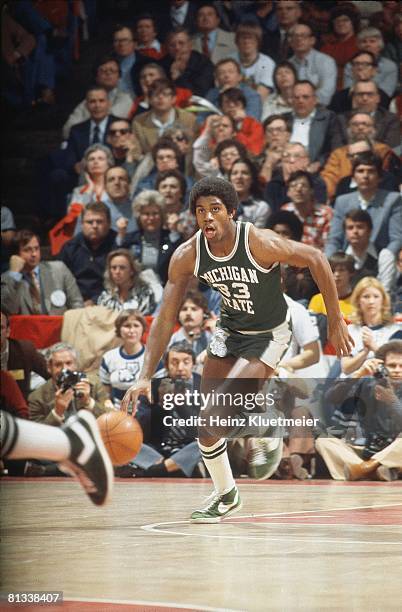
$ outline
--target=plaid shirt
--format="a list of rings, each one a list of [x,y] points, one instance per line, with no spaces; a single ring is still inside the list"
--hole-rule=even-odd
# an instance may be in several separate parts
[[[302,242],[315,247],[323,251],[329,233],[330,225],[333,215],[333,209],[327,205],[315,203],[313,213],[304,218],[293,203],[290,202],[283,205],[280,209],[293,212],[300,220],[303,224],[303,231]]]

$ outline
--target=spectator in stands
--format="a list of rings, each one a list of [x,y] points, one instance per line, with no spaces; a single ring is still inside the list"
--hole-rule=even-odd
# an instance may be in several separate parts
[[[370,276],[377,277],[387,291],[391,289],[396,273],[396,267],[392,257],[386,264],[386,268],[383,264],[380,270],[378,264],[378,256],[376,248],[370,239],[373,228],[373,224],[369,214],[366,210],[356,209],[345,214],[344,225],[345,237],[348,245],[346,249],[346,253],[352,256],[354,260],[355,273],[353,279],[353,286],[364,276]]]
[[[236,139],[243,144],[252,154],[257,155],[261,153],[264,140],[264,134],[262,124],[252,117],[246,115],[246,100],[244,95],[240,89],[233,88],[229,88],[219,94],[219,105],[225,115],[229,116],[234,120],[236,128]]]
[[[300,301],[303,305],[307,305],[312,297],[317,291],[317,287],[308,268],[299,268],[287,265],[281,265],[282,277],[285,291],[287,295],[296,301]],[[300,220],[294,213],[281,209],[270,216],[267,224],[267,228],[272,230],[279,235],[285,238],[300,242],[303,235],[303,225]]]
[[[316,93],[315,87],[310,81],[299,81],[294,85],[292,106],[294,110],[288,115],[293,121],[293,128],[291,138],[291,142],[298,142],[305,146],[308,150],[311,162],[315,162],[314,167],[310,167],[310,172],[316,172],[325,162],[330,152],[335,148],[343,143],[339,134],[339,124],[336,115],[332,112],[318,105],[318,101]]]
[[[118,243],[130,251],[135,259],[144,268],[152,270],[157,274],[163,285],[167,282],[169,261],[175,249],[180,243],[180,235],[176,232],[172,233],[163,227],[165,222],[166,204],[163,196],[158,191],[146,190],[137,196],[133,203],[133,214],[137,221],[139,229],[135,232],[127,233],[125,224],[119,224],[119,232]]]
[[[398,80],[398,67],[394,62],[387,58],[382,56],[382,52],[384,47],[384,41],[380,30],[373,27],[369,27],[361,30],[357,36],[358,46],[361,51],[369,51],[374,54],[378,62],[377,71],[374,80],[377,85],[382,88],[387,95],[391,98],[395,92]],[[349,87],[353,85],[352,70],[351,63],[345,65],[343,87]]]
[[[95,84],[107,91],[110,104],[110,113],[115,116],[125,118],[128,116],[132,103],[132,97],[127,93],[118,89],[118,84],[120,73],[120,69],[118,61],[112,56],[106,56],[97,61],[94,68],[95,80]],[[75,107],[63,127],[63,139],[68,139],[71,127],[89,119],[90,116],[85,99]]]
[[[193,136],[188,130],[181,127],[174,127],[166,130],[165,134],[166,138],[170,139],[179,148],[181,155],[180,170],[184,173],[186,177],[192,177],[194,174],[192,155],[193,154],[192,145]]]
[[[46,366],[46,362],[42,354],[37,351],[33,343],[27,340],[10,339],[10,326],[9,319],[6,313],[2,311],[1,314],[1,370],[7,370],[12,377],[16,380],[17,384],[25,399],[27,399],[30,389],[31,372],[34,372],[46,380],[49,376]]]
[[[328,235],[333,212],[330,207],[316,202],[314,192],[314,185],[311,175],[305,171],[299,170],[290,175],[286,185],[290,201],[282,206],[282,210],[287,210],[296,214],[303,224],[303,233],[302,242],[323,250]]]
[[[134,33],[137,44],[137,48],[140,53],[155,60],[159,60],[164,57],[165,53],[164,47],[161,44],[157,38],[157,29],[154,17],[149,13],[144,13],[136,18]]]
[[[158,174],[155,186],[156,190],[164,197],[165,203],[165,226],[171,232],[178,231],[177,227],[180,219],[180,215],[185,207],[184,201],[186,190],[186,183],[184,175],[176,169],[172,169]]]
[[[345,113],[352,110],[352,89],[354,83],[358,82],[373,81],[376,74],[378,65],[376,56],[369,51],[358,51],[351,59],[351,71],[353,82],[352,86],[347,87],[336,92],[332,98],[328,108],[337,113]],[[389,108],[390,98],[381,88],[378,88],[380,99],[380,106],[385,109]]]
[[[200,388],[200,376],[192,371],[196,359],[190,345],[185,341],[172,344],[165,355],[165,368],[151,380],[153,403],[145,402],[140,407],[137,415],[145,433],[145,439],[150,444],[144,444],[135,459],[135,465],[143,470],[133,470],[135,475],[149,477],[166,477],[170,475],[185,475],[191,478],[197,465],[202,460],[196,440],[196,428],[187,426],[174,425],[181,418],[197,417],[200,408],[190,402],[175,404],[173,393],[184,393],[187,389],[193,396],[193,391]],[[165,405],[169,401],[169,413],[172,417],[172,424],[166,425],[163,418],[167,415]],[[152,439],[150,441],[147,433],[151,428]]]
[[[208,141],[208,133],[204,140],[202,139],[203,133],[195,142],[193,147],[194,155],[194,166],[197,172],[201,177],[206,176],[217,176],[223,178],[227,178],[229,172],[232,165],[235,160],[241,157],[247,157],[248,153],[244,145],[236,140],[230,138],[222,140],[216,147],[213,153],[207,145]]]
[[[264,101],[262,111],[261,122],[275,114],[283,114],[292,111],[293,88],[297,80],[297,73],[293,64],[288,61],[284,61],[276,65],[273,74],[274,92],[269,95]]]
[[[114,160],[114,164],[124,168],[127,172],[130,179],[133,177],[134,173],[137,168],[142,157],[141,149],[138,140],[131,130],[131,122],[127,119],[118,119],[113,121],[109,125],[107,135],[107,143],[111,150]]]
[[[121,91],[128,93],[132,98],[138,93],[137,76],[141,67],[146,63],[151,60],[145,56],[136,52],[136,43],[132,29],[130,27],[122,25],[117,25],[113,32],[113,49],[120,66],[120,77],[118,87]]]
[[[63,262],[57,261],[41,261],[41,254],[39,237],[30,230],[22,230],[16,234],[15,243],[15,250],[17,254],[10,256],[9,271],[1,275],[2,295],[1,301],[2,308],[10,314],[38,314],[61,315],[68,309],[83,307],[83,299],[73,276]]]
[[[397,178],[400,174],[401,162],[389,146],[383,143],[375,142],[373,138],[368,136],[355,136],[351,135],[349,138],[349,144],[335,149],[330,155],[320,175],[326,181],[328,196],[331,200],[335,196],[352,191],[351,179],[352,165],[352,160],[361,153],[372,152],[379,156],[382,160],[383,175],[381,181],[380,187],[395,192],[398,188],[398,183]],[[349,123],[354,122],[356,116],[359,123],[361,114],[350,116]],[[367,114],[367,120],[372,121],[371,117]],[[349,126],[346,131],[351,132]],[[391,172],[385,172],[388,168]],[[364,121],[364,114],[361,120]]]
[[[354,84],[352,88],[352,109],[364,113],[368,113],[374,118],[376,133],[376,137],[378,141],[387,144],[391,147],[397,147],[400,143],[400,128],[399,119],[397,115],[379,107],[380,99],[378,88],[374,81],[359,81]],[[343,138],[345,138],[347,115],[344,114],[339,117],[341,127],[343,131]]]
[[[133,119],[137,115],[150,110],[149,100],[148,97],[149,87],[155,80],[166,78],[166,74],[163,68],[158,63],[150,62],[142,67],[139,74],[140,95],[135,98],[129,113],[129,119]]]
[[[58,378],[64,369],[75,373],[79,368],[78,357],[74,348],[68,344],[60,342],[49,347],[46,356],[47,368],[51,379],[31,393],[28,398],[30,420],[56,426],[61,426],[67,418],[81,409],[90,410],[97,418],[106,411],[105,402],[109,399],[97,376],[92,373],[85,374],[81,380],[71,387],[64,389]]]
[[[181,327],[172,335],[169,346],[178,342],[187,342],[191,347],[198,363],[202,362],[211,336],[211,331],[205,323],[211,324],[207,301],[204,295],[198,291],[193,289],[189,289],[184,296],[183,301],[178,314],[178,321]]]
[[[187,28],[179,27],[168,33],[166,44],[168,55],[161,60],[161,64],[167,74],[172,80],[176,86],[191,90],[195,94],[201,96],[205,96],[210,88],[214,86],[214,66],[210,59],[205,55],[196,51],[192,50],[192,42]]]
[[[344,66],[351,60],[358,50],[356,33],[359,31],[359,15],[356,10],[344,4],[334,8],[331,12],[329,24],[330,33],[324,37],[324,43],[320,48],[321,52],[328,55],[334,59],[337,65],[337,88],[342,88]]]
[[[289,142],[284,148],[282,155],[281,166],[276,168],[273,173],[271,179],[266,185],[264,194],[264,198],[270,205],[273,211],[277,211],[282,205],[288,201],[287,194],[286,184],[291,174],[297,170],[309,171],[312,177],[314,188],[314,193],[316,201],[320,203],[325,203],[327,198],[326,187],[324,182],[320,175],[310,171],[310,167],[314,170],[315,165],[311,164],[307,149],[301,143],[295,142]],[[289,118],[285,116],[284,119],[289,121]]]
[[[185,27],[192,35],[195,31],[196,19],[196,14],[198,9],[199,3],[192,0],[169,0],[169,3],[163,3],[165,9],[170,9],[166,12],[162,13],[160,21],[161,25],[165,34],[179,27]]]
[[[290,29],[299,21],[302,15],[302,10],[301,3],[297,0],[277,0],[275,9],[275,13],[278,25],[278,28],[268,35],[264,36],[264,51],[277,62],[281,62],[288,59],[292,52],[289,42],[288,34]]]
[[[401,57],[402,35],[402,16],[400,13],[395,16],[395,19],[392,25],[393,27],[393,32],[389,38],[386,44],[383,52],[383,56],[389,59],[395,63],[399,68],[399,82],[401,79]]]
[[[84,154],[82,162],[82,173],[85,178],[84,185],[79,186],[74,189],[69,202],[69,207],[76,204],[84,206],[92,201],[104,201],[106,197],[105,186],[105,178],[106,172],[114,163],[113,157],[109,148],[99,143],[88,146]]]
[[[402,212],[401,197],[399,193],[387,192],[379,188],[382,166],[381,159],[370,153],[363,153],[353,161],[352,166],[354,179],[357,185],[357,191],[338,197],[335,202],[334,215],[325,249],[327,257],[338,250],[345,250],[346,244],[343,229],[343,221],[347,212],[357,208],[367,210],[373,220],[373,230],[371,239],[375,246],[380,257],[394,257],[399,250],[402,239]],[[385,252],[380,254],[384,248]]]
[[[355,273],[353,256],[340,252],[336,252],[329,259],[329,263],[333,274],[338,296],[339,307],[343,316],[348,320],[355,310],[355,307],[351,300],[352,290],[352,279]],[[314,313],[328,315],[322,294],[318,293],[312,297],[307,308]]]
[[[234,56],[240,65],[241,71],[244,77],[244,81],[259,93],[263,102],[273,89],[273,81],[272,77],[275,64],[271,57],[260,53],[263,35],[261,27],[252,21],[240,23],[236,29],[236,33],[235,40],[238,51]]]
[[[337,480],[374,480],[387,481],[396,480],[402,467],[402,440],[400,436],[402,428],[400,409],[402,394],[402,341],[392,340],[379,347],[373,359],[364,360],[362,364],[352,375],[353,380],[338,383],[331,388],[326,397],[328,401],[342,406],[347,398],[355,398],[354,412],[358,415],[360,429],[364,437],[363,458],[356,451],[355,444],[345,438],[340,439],[333,437],[319,437],[316,441],[316,448],[323,458],[333,478]],[[386,377],[377,377],[383,364],[387,371]]]
[[[397,254],[396,263],[396,273],[394,283],[391,289],[391,296],[392,310],[394,314],[399,315],[398,321],[402,320],[401,319],[402,311],[402,247]]]
[[[243,82],[243,76],[240,69],[240,66],[236,60],[230,57],[226,57],[217,63],[215,69],[215,75],[216,87],[211,88],[207,93],[206,98],[216,106],[219,104],[219,94],[228,89],[235,88],[241,90],[245,97],[246,101],[246,114],[254,118],[259,121],[261,116],[261,98],[257,92]]]
[[[314,49],[316,39],[312,27],[306,23],[298,23],[291,28],[288,35],[290,44],[294,53],[289,60],[296,68],[299,80],[308,80],[314,85],[318,101],[324,105],[328,105],[336,89],[337,69],[335,61],[329,56]]]
[[[125,309],[120,313],[115,321],[115,334],[117,338],[121,339],[121,346],[107,351],[103,356],[99,371],[99,378],[111,399],[116,409],[120,409],[120,403],[127,389],[138,379],[143,366],[144,360],[145,347],[141,340],[144,333],[147,329],[146,320],[140,312],[132,309]]]
[[[270,181],[275,171],[279,170],[282,161],[282,157],[286,147],[289,142],[291,134],[291,125],[290,120],[282,115],[273,114],[266,119],[263,124],[265,136],[266,145],[262,155],[263,159],[259,172],[259,180],[261,184],[266,185]]]
[[[156,179],[159,173],[168,170],[179,169],[182,165],[183,157],[178,145],[168,138],[162,137],[155,144],[152,148],[152,154],[153,166],[147,175],[138,182],[135,188],[135,196],[145,190],[154,189]],[[190,190],[193,183],[192,177],[186,176],[186,190]]]
[[[98,305],[104,306],[111,309],[120,311],[128,308],[138,310],[144,315],[149,315],[154,312],[162,296],[162,288],[152,270],[148,269],[143,272],[140,271],[140,265],[134,258],[130,251],[126,249],[118,249],[108,254],[106,264],[104,285],[105,289],[98,298]]]
[[[374,357],[376,351],[400,329],[400,325],[392,323],[392,318],[389,295],[379,281],[373,277],[365,277],[358,282],[353,291],[350,301],[355,308],[355,313],[350,318],[352,322],[348,327],[350,334],[355,342],[351,355],[341,359],[342,370],[345,374],[350,375],[362,366],[365,361]]]
[[[10,248],[14,240],[16,232],[16,227],[13,214],[9,208],[5,206],[1,206],[1,273],[5,272],[8,268],[8,262],[11,254],[10,252]]]
[[[196,120],[192,114],[181,109],[175,108],[176,95],[174,83],[166,79],[160,79],[155,81],[150,85],[148,94],[151,110],[141,114],[135,118],[132,125],[133,131],[139,142],[143,153],[149,152],[163,134],[166,129],[174,127],[181,127],[188,130],[192,135]]]
[[[0,373],[0,395],[1,409],[13,415],[22,419],[29,419],[29,412],[27,403],[16,381],[11,373],[2,370]],[[9,469],[7,465],[8,475],[14,475]],[[2,469],[6,466],[2,465]]]
[[[229,172],[229,180],[233,185],[239,198],[239,205],[237,211],[237,219],[241,221],[248,221],[257,227],[261,228],[265,228],[269,216],[271,212],[270,206],[262,199],[258,179],[258,172],[254,163],[247,158],[235,160]]]
[[[88,89],[86,96],[86,104],[90,118],[72,127],[67,142],[63,144],[61,149],[51,153],[45,169],[41,169],[40,178],[41,192],[41,206],[45,211],[47,216],[61,217],[65,214],[67,193],[71,192],[77,183],[77,179],[82,171],[82,160],[86,150],[91,144],[106,144],[108,126],[115,117],[110,114],[110,104],[107,89],[97,86]]]
[[[110,209],[102,202],[94,202],[87,205],[82,211],[81,232],[64,244],[59,257],[73,274],[84,300],[84,306],[90,306],[96,304],[98,298],[103,289],[103,278],[107,255],[116,248],[116,232],[111,229],[111,218]]]
[[[214,64],[232,55],[236,49],[233,33],[225,31],[219,27],[220,23],[220,17],[214,1],[208,3],[204,3],[198,8],[196,18],[196,25],[197,31],[192,37],[192,46],[194,50],[203,54],[211,60]]]

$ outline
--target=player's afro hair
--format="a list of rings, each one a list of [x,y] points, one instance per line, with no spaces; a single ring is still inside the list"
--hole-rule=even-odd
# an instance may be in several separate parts
[[[229,214],[237,209],[239,205],[238,197],[233,185],[226,179],[206,177],[196,182],[190,193],[189,202],[190,211],[195,214],[196,205],[199,198],[207,196],[215,196],[219,198],[225,206]]]

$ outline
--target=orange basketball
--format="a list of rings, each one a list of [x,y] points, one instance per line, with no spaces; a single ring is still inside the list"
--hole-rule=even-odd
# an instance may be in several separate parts
[[[101,415],[97,420],[102,439],[113,464],[117,466],[126,464],[134,458],[138,453],[143,442],[143,433],[138,421],[125,413],[120,411],[111,411]]]

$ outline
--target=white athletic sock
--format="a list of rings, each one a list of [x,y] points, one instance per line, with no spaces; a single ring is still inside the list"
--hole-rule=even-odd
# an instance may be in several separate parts
[[[21,419],[16,419],[17,431],[17,438],[15,446],[8,456],[7,459],[40,459],[58,462],[62,461],[68,458],[71,448],[67,435],[60,428],[44,424],[37,423]]]
[[[224,494],[232,490],[235,485],[230,465],[226,448],[226,440],[222,438],[212,446],[203,446],[198,439],[198,443],[203,460],[210,474],[216,491],[220,494]]]

